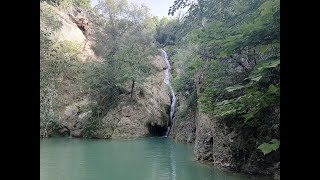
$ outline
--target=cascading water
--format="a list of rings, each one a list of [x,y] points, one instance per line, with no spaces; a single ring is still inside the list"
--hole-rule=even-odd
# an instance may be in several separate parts
[[[161,50],[161,55],[165,62],[166,66],[165,73],[165,77],[164,81],[167,85],[169,88],[171,95],[172,98],[171,99],[170,113],[168,127],[166,134],[167,137],[169,135],[172,123],[172,119],[173,117],[174,111],[176,100],[175,94],[173,89],[170,83],[170,64],[167,57],[167,53],[162,49]]]

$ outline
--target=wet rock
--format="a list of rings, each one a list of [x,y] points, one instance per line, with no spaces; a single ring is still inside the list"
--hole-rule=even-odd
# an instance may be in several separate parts
[[[70,135],[73,137],[82,137],[82,131],[84,130],[80,129],[75,129],[70,131]]]

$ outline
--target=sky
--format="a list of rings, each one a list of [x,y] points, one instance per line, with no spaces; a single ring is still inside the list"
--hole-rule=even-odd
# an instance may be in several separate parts
[[[169,7],[173,5],[174,4],[174,0],[126,0],[130,3],[132,2],[134,3],[141,4],[143,3],[150,8],[150,13],[155,16],[157,16],[160,18],[164,17],[162,16],[168,17],[168,13]],[[90,0],[92,1],[91,3],[93,6],[97,4],[97,0]]]

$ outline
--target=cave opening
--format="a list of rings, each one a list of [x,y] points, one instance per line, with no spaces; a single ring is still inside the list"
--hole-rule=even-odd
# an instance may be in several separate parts
[[[159,125],[156,123],[152,124],[154,123],[147,123],[148,130],[149,132],[149,136],[153,137],[156,136],[164,136],[166,135],[167,127],[168,126],[163,126]]]
[[[86,31],[84,26],[79,26],[78,24],[78,27],[82,32],[85,36],[86,35]]]

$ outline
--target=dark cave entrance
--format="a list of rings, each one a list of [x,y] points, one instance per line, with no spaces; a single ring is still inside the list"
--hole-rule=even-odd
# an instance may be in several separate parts
[[[155,123],[156,124],[147,123],[148,130],[149,132],[149,136],[153,137],[156,136],[162,136],[166,135],[167,127],[168,126],[164,126],[158,125]]]

